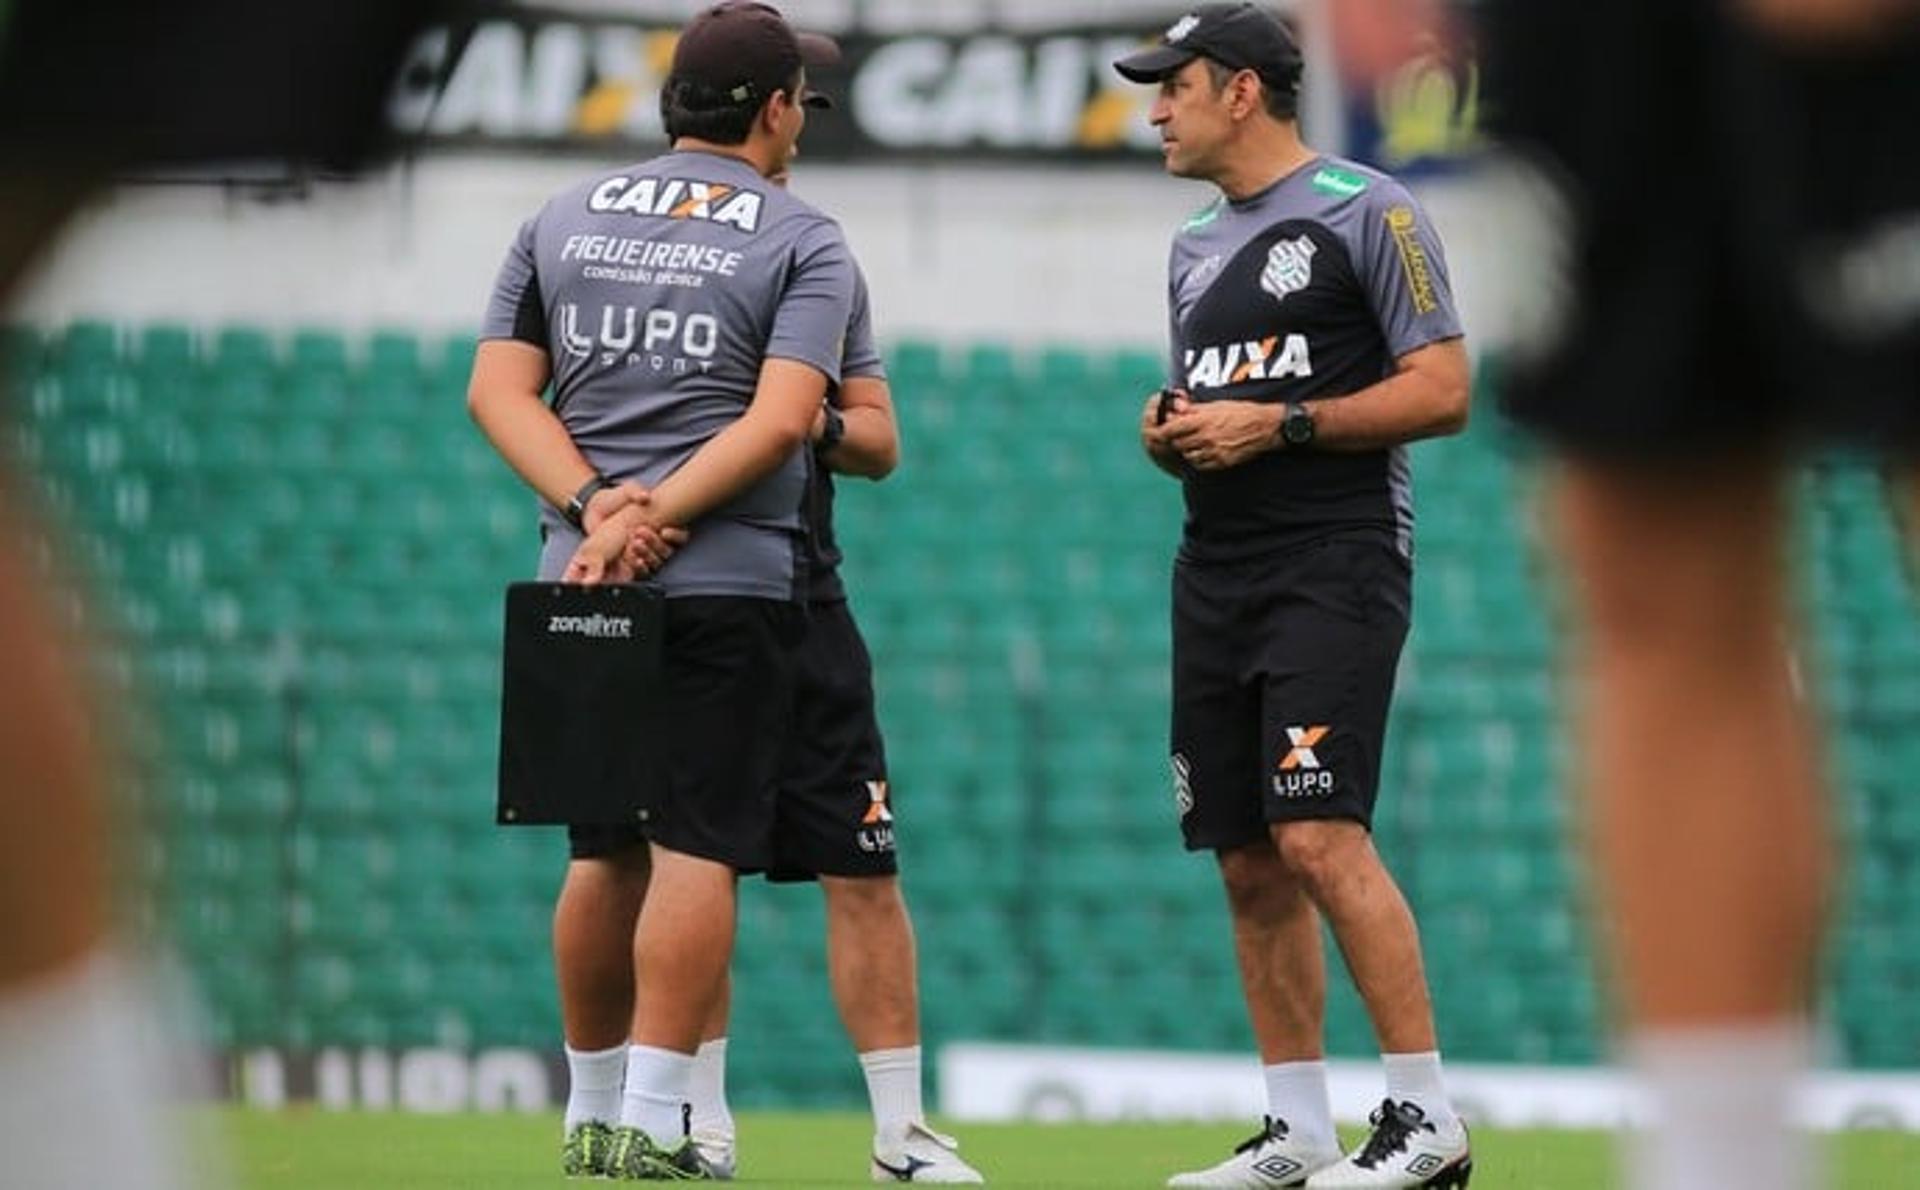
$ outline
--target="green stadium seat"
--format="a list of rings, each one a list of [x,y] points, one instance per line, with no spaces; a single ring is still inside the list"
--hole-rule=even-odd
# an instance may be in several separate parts
[[[473,335],[459,334],[441,340],[437,347],[432,365],[431,381],[434,400],[451,406],[463,402],[472,371],[478,342]]]
[[[262,329],[235,325],[224,327],[217,332],[214,345],[214,366],[223,373],[251,373],[270,374],[277,370],[277,353],[271,336]]]
[[[921,340],[904,340],[894,344],[884,352],[884,360],[893,386],[900,390],[916,392],[940,386],[943,382],[942,351],[938,344]]]
[[[36,328],[21,324],[0,325],[0,414],[5,414],[9,435],[19,435],[13,442],[0,443],[0,457],[9,457],[31,467],[37,462],[38,420],[59,414],[62,395],[57,385],[45,381],[46,346]]]
[[[1145,395],[1161,388],[1166,382],[1167,359],[1165,355],[1151,352],[1124,350],[1113,355],[1111,366],[1115,388],[1139,395],[1143,400]]]
[[[199,361],[193,332],[187,326],[172,324],[151,324],[140,330],[134,365],[145,383],[173,381],[192,377],[198,373]]]
[[[963,356],[962,382],[970,390],[1004,390],[1013,387],[1019,382],[1020,371],[1014,352],[1006,346],[996,343],[976,343],[967,347]]]
[[[116,369],[120,364],[120,333],[118,328],[108,322],[78,321],[67,326],[53,347],[55,365],[63,371]]]

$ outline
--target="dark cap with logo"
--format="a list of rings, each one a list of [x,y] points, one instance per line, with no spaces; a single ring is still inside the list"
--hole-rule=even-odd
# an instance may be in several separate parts
[[[1115,69],[1130,81],[1146,84],[1157,83],[1202,56],[1234,70],[1254,70],[1270,87],[1296,95],[1303,67],[1301,51],[1293,36],[1273,12],[1254,3],[1215,3],[1198,6],[1167,28],[1159,43],[1114,62]]]
[[[789,89],[799,68],[837,65],[841,57],[837,43],[822,35],[796,32],[773,6],[748,0],[727,0],[698,12],[686,25],[676,46],[667,85],[686,106],[705,109],[750,106],[757,109],[774,91]],[[831,107],[831,101],[824,95],[810,90],[798,99],[811,108]]]

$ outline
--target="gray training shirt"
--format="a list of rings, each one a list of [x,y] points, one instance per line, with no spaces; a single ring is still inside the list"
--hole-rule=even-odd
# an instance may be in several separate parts
[[[1242,201],[1219,200],[1190,219],[1172,241],[1168,299],[1172,322],[1169,385],[1188,390],[1194,402],[1225,399],[1272,403],[1337,398],[1369,387],[1394,373],[1398,358],[1424,345],[1461,336],[1441,247],[1425,213],[1397,180],[1353,162],[1322,156]],[[1222,472],[1184,472],[1187,519],[1180,557],[1192,563],[1232,562],[1271,553],[1335,533],[1378,532],[1410,555],[1413,514],[1405,448],[1356,452],[1308,449],[1273,450]]]
[[[523,226],[498,276],[481,337],[524,341],[546,351],[553,365],[553,408],[588,461],[609,477],[654,487],[747,410],[765,358],[799,360],[838,383],[855,290],[855,264],[837,224],[733,156],[674,151],[645,163],[602,174],[557,195]],[[793,600],[805,595],[802,506],[811,458],[803,447],[769,476],[691,526],[691,540],[654,577],[669,597],[717,595]],[[581,538],[555,509],[543,508],[542,578],[558,577]]]

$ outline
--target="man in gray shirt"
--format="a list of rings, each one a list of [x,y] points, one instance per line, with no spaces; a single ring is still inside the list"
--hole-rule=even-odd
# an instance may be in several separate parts
[[[898,464],[899,442],[889,384],[877,346],[865,280],[856,273],[855,295],[844,347],[841,384],[832,387],[813,428],[813,469],[806,502],[809,623],[795,668],[793,710],[780,776],[770,882],[819,882],[826,905],[831,990],[867,1083],[875,1127],[869,1174],[877,1181],[978,1184],[984,1178],[958,1154],[956,1141],[933,1130],[923,1116],[915,935],[900,883],[895,845],[896,812],[875,702],[871,661],[838,571],[842,556],[833,528],[834,473],[882,480]],[[730,984],[710,1011],[691,1080],[689,1132],[709,1175],[730,1180],[736,1169],[735,1124],[724,1093]],[[576,553],[565,577],[574,582],[626,581],[656,572],[663,542],[640,535],[642,504],[629,504],[606,518]]]
[[[837,382],[855,288],[855,264],[836,223],[767,180],[793,158],[809,105],[804,68],[833,59],[831,42],[794,33],[773,8],[736,2],[702,11],[683,31],[662,103],[676,117],[674,151],[648,162],[596,175],[552,198],[519,232],[491,299],[468,400],[473,415],[503,456],[544,500],[541,577],[560,578],[585,535],[628,506],[667,560],[654,577],[664,592],[665,780],[635,796],[647,846],[618,831],[572,828],[573,858],[555,915],[555,950],[574,1091],[568,1102],[568,1170],[630,1178],[682,1178],[702,1173],[683,1123],[689,1078],[704,1021],[725,977],[734,933],[735,873],[769,866],[779,748],[787,727],[806,580],[801,510],[810,460],[803,449],[829,386]],[[647,990],[630,1021],[619,988]],[[606,970],[632,954],[632,972]]]
[[[1264,1128],[1222,1163],[1172,1179],[1184,1186],[1465,1187],[1471,1172],[1467,1135],[1446,1096],[1414,919],[1369,836],[1394,675],[1410,615],[1412,506],[1405,443],[1463,428],[1469,369],[1439,242],[1416,201],[1389,176],[1315,153],[1301,142],[1295,117],[1302,58],[1290,34],[1270,12],[1251,4],[1206,4],[1177,20],[1158,44],[1116,63],[1124,77],[1161,88],[1149,117],[1161,133],[1169,173],[1212,181],[1222,194],[1175,234],[1168,289],[1172,338],[1169,389],[1148,401],[1140,430],[1151,460],[1182,481],[1188,517],[1174,568],[1172,766],[1185,846],[1215,852],[1227,895],[1245,995],[1263,1062],[1270,1109]],[[1343,1156],[1333,1130],[1323,1057],[1325,969],[1318,923],[1330,925],[1382,1045],[1388,1087],[1365,1145]]]

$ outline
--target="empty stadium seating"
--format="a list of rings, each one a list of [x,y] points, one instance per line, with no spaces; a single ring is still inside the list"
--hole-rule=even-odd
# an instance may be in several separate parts
[[[535,562],[534,502],[467,421],[461,401],[473,340],[388,329],[358,340],[331,332],[78,323],[53,330],[11,327],[0,341],[13,413],[6,446],[38,472],[68,557],[94,579],[94,613],[123,643],[103,664],[129,675],[147,816],[132,850],[154,878],[159,912],[205,991],[214,1039],[228,1043],[552,1044],[557,1027],[545,925],[564,852],[557,836],[491,825],[500,591]],[[907,342],[889,351],[907,463],[885,486],[846,481],[840,503],[849,582],[876,658],[910,900],[920,927],[929,1045],[963,1037],[1243,1048],[1249,1041],[1211,862],[1180,852],[1166,763],[1167,561],[1179,527],[1178,490],[1136,456],[1135,410],[1159,377],[1154,354]],[[1485,415],[1465,438],[1415,448],[1420,520],[1415,620],[1388,756],[1379,840],[1420,913],[1445,1037],[1459,1058],[1583,1062],[1599,1054],[1597,995],[1573,867],[1555,686],[1553,601],[1534,552],[1526,459]],[[1920,644],[1869,473],[1837,462],[1809,473],[1802,503],[1820,655],[1809,664],[1836,709],[1845,816],[1858,860],[1834,954],[1830,1020],[1843,1057],[1864,1066],[1920,1063],[1920,797]],[[827,997],[817,894],[748,885],[741,913],[734,1085],[745,1103],[854,1099],[861,1084]],[[1328,1027],[1336,1053],[1368,1050],[1366,1020],[1350,993],[1335,992]]]

